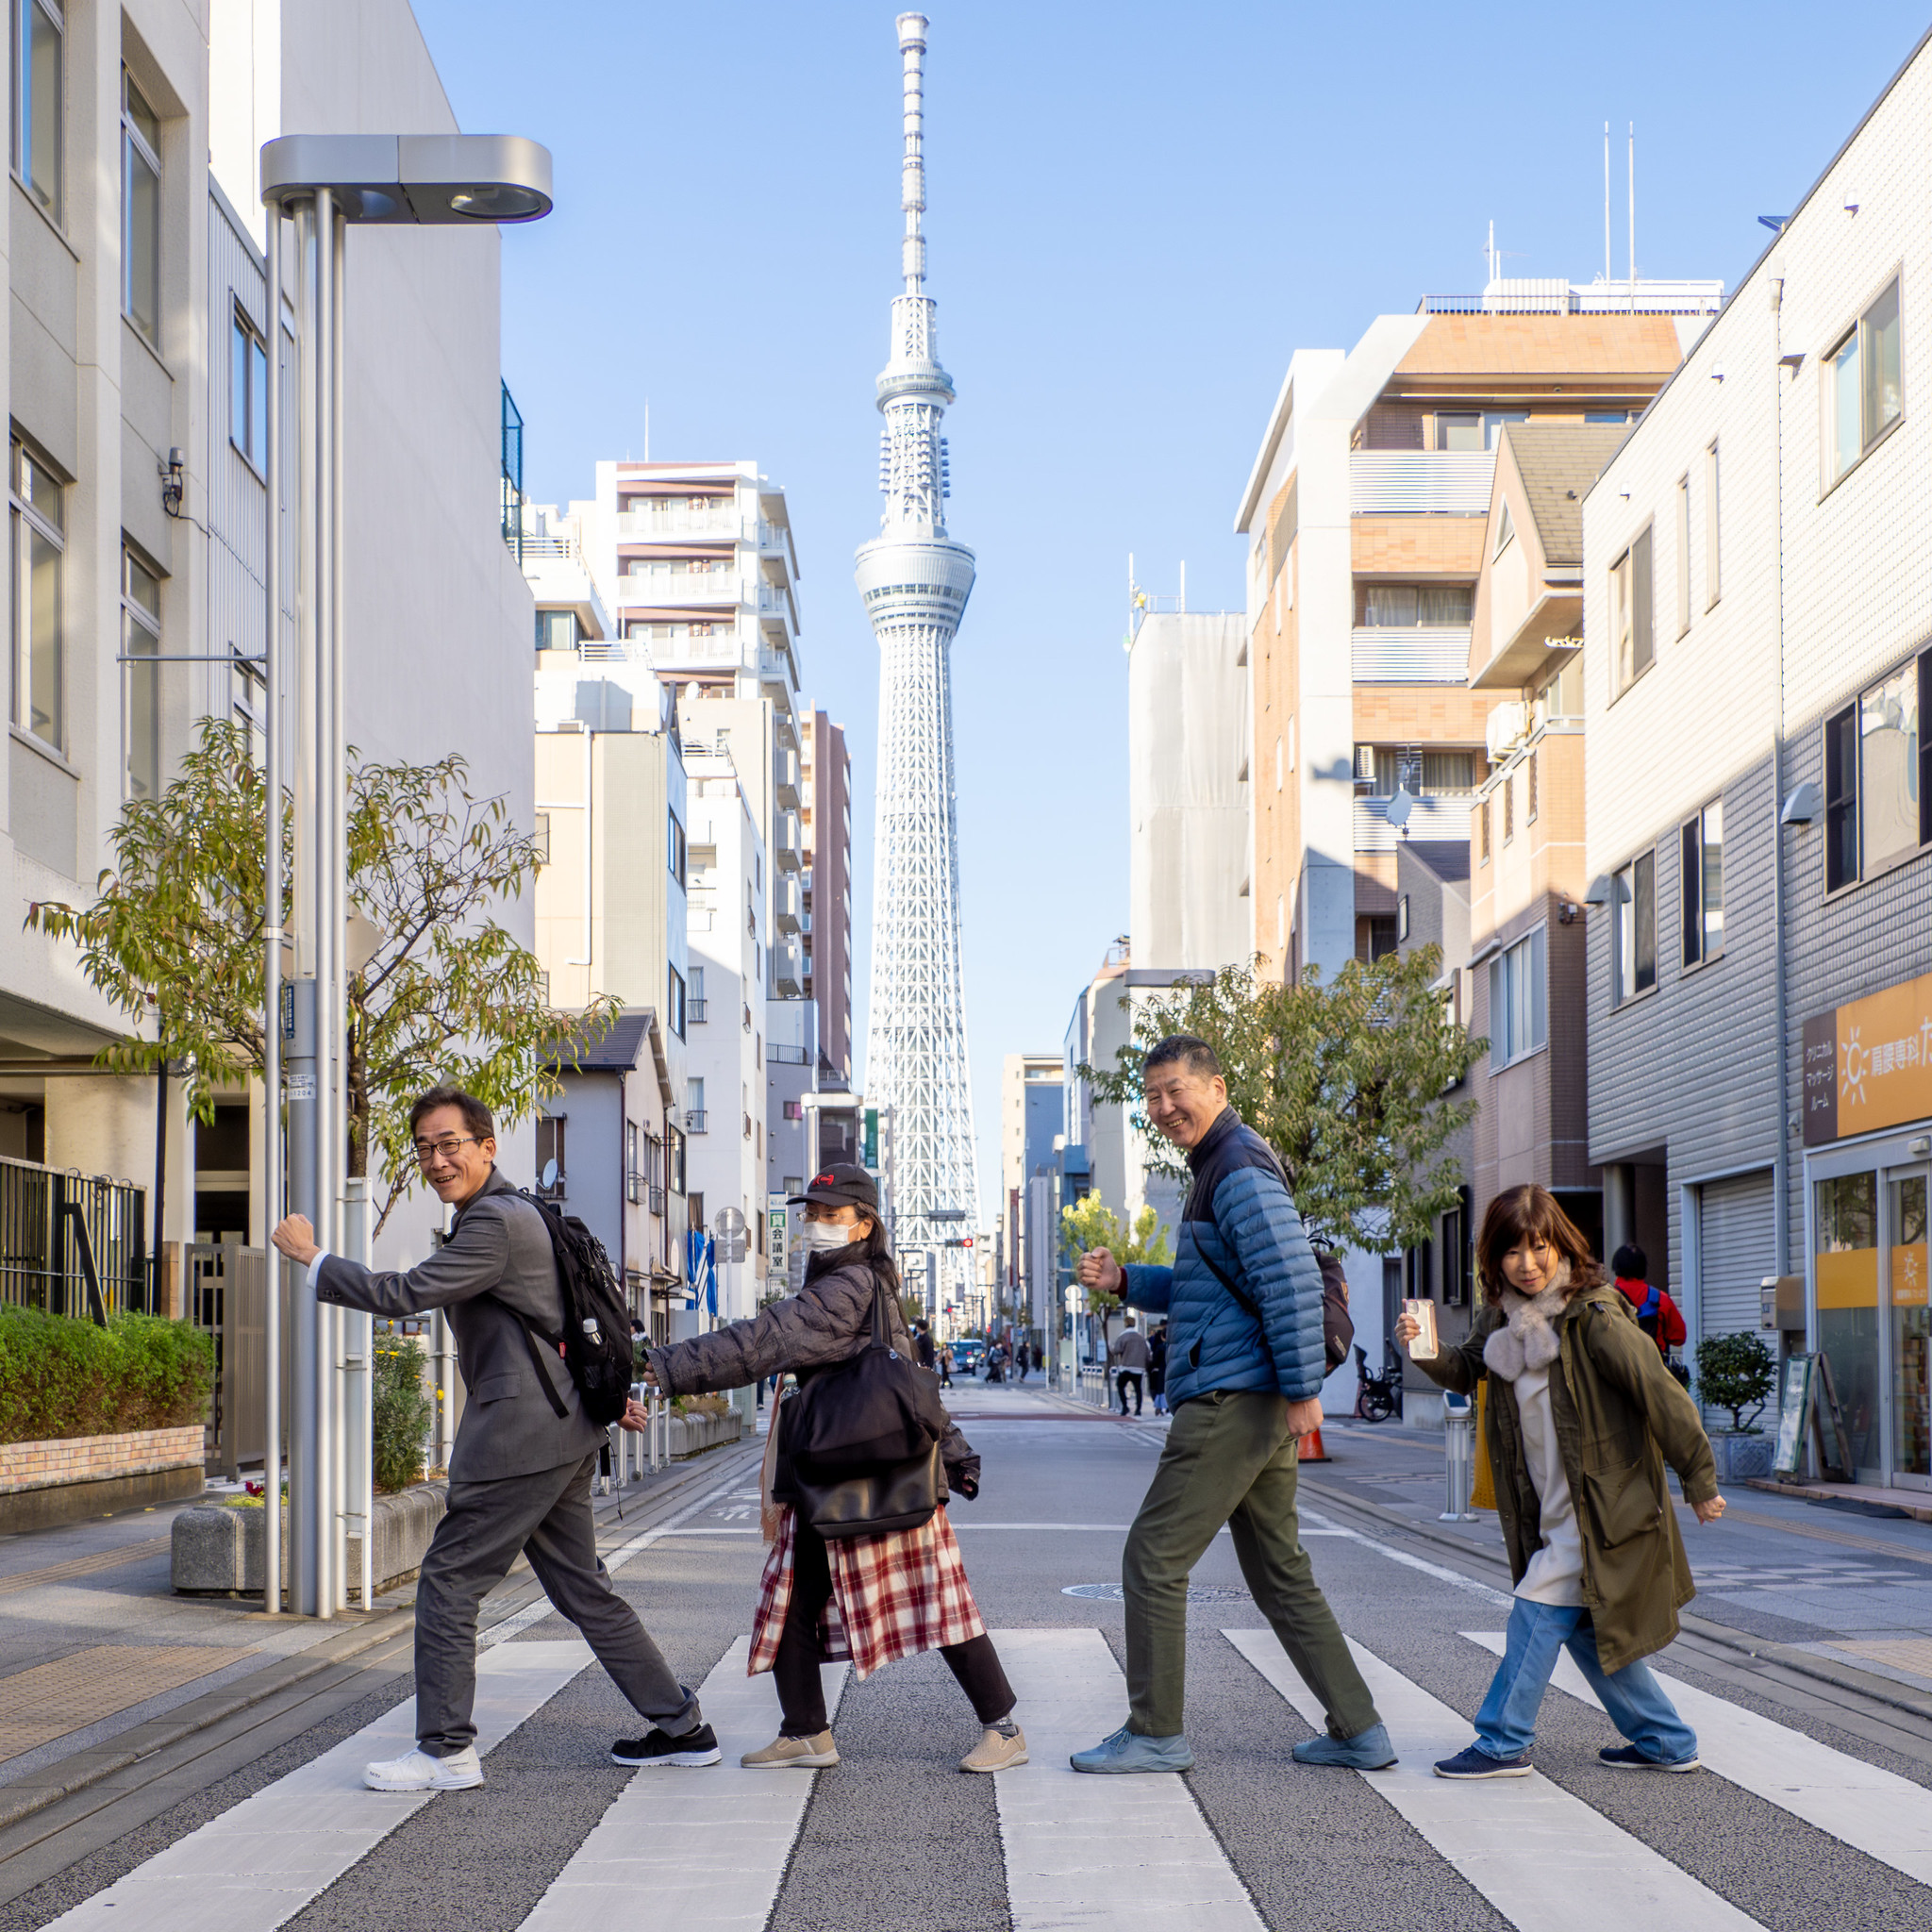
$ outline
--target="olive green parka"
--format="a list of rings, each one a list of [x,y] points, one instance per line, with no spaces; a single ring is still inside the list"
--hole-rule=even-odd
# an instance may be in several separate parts
[[[1582,1586],[1604,1669],[1613,1672],[1669,1644],[1678,1632],[1677,1612],[1696,1592],[1665,1479],[1665,1463],[1677,1473],[1686,1501],[1695,1507],[1718,1493],[1713,1455],[1694,1403],[1666,1368],[1655,1342],[1639,1326],[1631,1304],[1612,1284],[1578,1291],[1552,1321],[1560,1345],[1548,1383],[1556,1433],[1585,1555]],[[1530,1475],[1513,1384],[1487,1369],[1482,1354],[1488,1339],[1507,1319],[1501,1307],[1485,1307],[1465,1341],[1416,1365],[1445,1389],[1471,1396],[1487,1374],[1486,1441],[1513,1580],[1520,1583],[1541,1543],[1540,1505]]]

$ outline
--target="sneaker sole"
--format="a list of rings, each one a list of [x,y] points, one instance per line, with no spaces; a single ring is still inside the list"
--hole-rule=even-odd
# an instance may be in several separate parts
[[[1532,1774],[1534,1766],[1500,1767],[1492,1771],[1444,1771],[1439,1765],[1435,1770],[1435,1775],[1450,1781],[1485,1781],[1500,1778],[1525,1777]]]
[[[481,1774],[469,1778],[424,1783],[393,1781],[377,1781],[365,1776],[364,1788],[372,1790],[398,1793],[416,1793],[468,1790],[479,1788],[485,1783],[485,1778]]]
[[[1372,1763],[1328,1758],[1307,1758],[1295,1757],[1291,1760],[1301,1767],[1318,1769],[1348,1769],[1362,1772],[1376,1772],[1396,1767],[1400,1761],[1396,1757]]]
[[[841,1762],[839,1756],[835,1753],[794,1757],[759,1762],[749,1758],[741,1758],[741,1768],[758,1770],[781,1770],[834,1768]]]
[[[708,1751],[675,1753],[646,1758],[633,1758],[622,1757],[615,1753],[608,1754],[612,1763],[627,1768],[640,1769],[666,1766],[676,1768],[704,1768],[721,1763],[722,1751],[715,1747]]]
[[[1085,1766],[1070,1761],[1074,1772],[1089,1774],[1127,1775],[1158,1774],[1176,1774],[1190,1771],[1195,1766],[1191,1757],[1184,1762],[1156,1766],[1143,1765],[1136,1766]]]
[[[1649,1760],[1635,1762],[1627,1760],[1605,1759],[1600,1757],[1598,1761],[1603,1768],[1636,1771],[1643,1771],[1677,1774],[1693,1773],[1703,1770],[1701,1759],[1695,1758],[1678,1763],[1667,1763]]]

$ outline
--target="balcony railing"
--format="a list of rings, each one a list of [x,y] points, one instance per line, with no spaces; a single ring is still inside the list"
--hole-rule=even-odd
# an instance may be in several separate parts
[[[809,1063],[809,1055],[807,1049],[801,1046],[774,1043],[767,1043],[766,1054],[768,1062],[781,1064],[805,1065]]]
[[[665,1208],[665,1190],[659,1186],[651,1186],[648,1191],[648,1211],[654,1215],[661,1216]]]
[[[145,1233],[145,1191],[131,1183],[0,1158],[0,1303],[81,1318],[91,1315],[90,1263],[105,1314],[153,1311],[154,1296]]]
[[[632,569],[619,579],[619,601],[625,605],[650,604],[657,605],[715,604],[735,606],[743,601],[743,584],[734,570],[689,572],[659,564]]]
[[[690,538],[722,539],[750,544],[761,549],[782,549],[786,538],[782,527],[759,520],[741,517],[730,500],[720,499],[718,508],[693,510],[683,505],[658,510],[620,512],[616,520],[618,541],[658,541]]]
[[[708,1000],[702,996],[687,999],[687,1017],[690,1024],[702,1024],[707,1023],[708,1008]]]
[[[1464,685],[1467,681],[1471,631],[1469,626],[1404,625],[1355,628],[1352,634],[1352,675],[1357,683],[1443,684]]]
[[[1433,452],[1356,450],[1350,457],[1351,508],[1353,515],[1418,513],[1488,515],[1495,466],[1493,451]]]
[[[692,1109],[687,1108],[685,1116],[685,1130],[688,1135],[703,1135],[708,1133],[708,1111],[702,1108]]]
[[[1404,841],[1425,842],[1467,842],[1475,799],[1466,794],[1444,798],[1413,799],[1408,815],[1399,831],[1387,821],[1388,798],[1358,798],[1354,801],[1354,851],[1364,854],[1394,852]]]

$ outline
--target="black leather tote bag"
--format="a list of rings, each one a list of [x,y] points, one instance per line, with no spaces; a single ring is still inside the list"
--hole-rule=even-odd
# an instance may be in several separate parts
[[[938,1508],[940,1475],[939,1445],[947,1423],[937,1376],[891,1346],[885,1284],[874,1274],[871,1339],[860,1352],[844,1363],[820,1371],[780,1407],[783,1455],[789,1466],[790,1487],[806,1520],[827,1539],[872,1534],[919,1526]]]

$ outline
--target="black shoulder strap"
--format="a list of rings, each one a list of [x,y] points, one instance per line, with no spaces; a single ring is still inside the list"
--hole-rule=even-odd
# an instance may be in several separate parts
[[[530,1318],[498,1299],[522,1330],[536,1375],[555,1414],[559,1420],[569,1417],[569,1406],[558,1392],[543,1361],[537,1339],[540,1334],[554,1347],[562,1348],[562,1338],[550,1336]],[[557,1272],[560,1304],[566,1324],[571,1318],[574,1303],[564,1257],[558,1252],[558,1232],[543,1204],[523,1190],[514,1190],[514,1196],[536,1210],[550,1241]]]
[[[522,1330],[539,1381],[556,1415],[560,1419],[566,1419],[570,1413],[568,1405],[558,1392],[546,1369],[530,1322],[513,1309],[509,1309]]]

